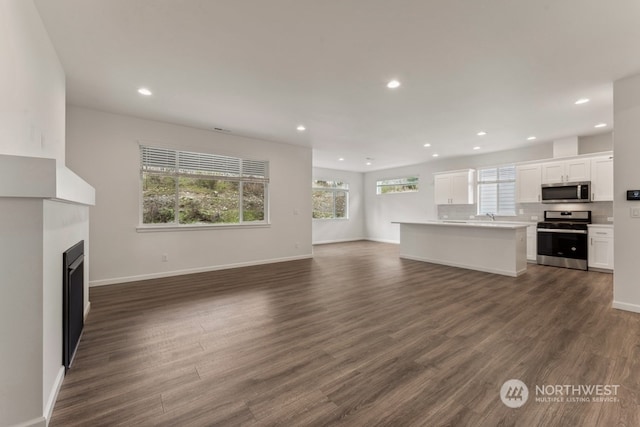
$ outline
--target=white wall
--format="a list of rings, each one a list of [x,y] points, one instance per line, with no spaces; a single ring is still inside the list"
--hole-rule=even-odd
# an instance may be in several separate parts
[[[602,133],[588,136],[579,137],[578,154],[588,154],[609,151],[613,151],[613,133],[611,132]]]
[[[615,268],[614,281],[614,307],[631,311],[640,312],[640,283],[637,269],[640,251],[640,218],[631,218],[630,213],[631,208],[640,208],[640,201],[626,201],[626,190],[633,190],[640,189],[640,169],[637,162],[640,157],[640,145],[638,141],[640,137],[640,75],[636,75],[614,82],[614,116],[615,124],[614,147],[614,216],[615,220],[614,237]]]
[[[363,186],[364,182],[364,174],[357,172],[352,172],[332,169],[320,168],[313,168],[313,180],[338,180],[349,184],[349,219],[313,219],[312,239],[314,244],[328,243],[346,241],[361,240],[365,238],[365,219]]]
[[[240,265],[301,258],[311,256],[311,149],[307,148],[252,139],[215,132],[69,106],[67,113],[67,164],[96,188],[96,206],[91,208],[91,223],[90,228],[92,261],[90,275],[91,285],[97,285]],[[269,198],[271,226],[263,228],[231,228],[162,232],[138,232],[140,197],[140,172],[139,141],[150,145],[269,161],[270,173]],[[162,254],[168,254],[169,262],[161,262]]]
[[[65,76],[63,70],[33,2],[29,0],[1,0],[0,5],[0,94],[0,154],[55,158],[64,165],[65,113]]]
[[[399,225],[390,222],[406,219],[434,217],[433,207],[433,185],[431,175],[431,164],[423,164],[366,173],[364,178],[365,210],[365,227],[367,238],[371,240],[395,243],[399,243]],[[376,195],[376,180],[399,178],[419,175],[419,192]]]

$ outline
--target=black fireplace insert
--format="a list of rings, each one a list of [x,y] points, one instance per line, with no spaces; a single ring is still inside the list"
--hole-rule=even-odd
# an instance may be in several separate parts
[[[82,334],[84,323],[84,241],[80,241],[63,253],[63,364],[65,367],[65,372],[70,368]]]

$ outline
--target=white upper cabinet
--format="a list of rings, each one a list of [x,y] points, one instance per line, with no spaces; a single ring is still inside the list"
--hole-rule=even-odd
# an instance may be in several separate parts
[[[589,181],[591,176],[590,159],[574,159],[572,160],[547,162],[542,164],[542,184],[551,184],[567,182],[572,182]]]
[[[605,156],[591,159],[591,175],[592,197],[592,201],[613,201],[613,156]]]
[[[474,204],[474,184],[475,186],[474,175],[475,170],[469,170],[437,174],[434,175],[434,200],[436,205],[453,204]]]
[[[541,164],[529,164],[527,165],[521,165],[516,167],[516,203],[536,203],[541,201]]]

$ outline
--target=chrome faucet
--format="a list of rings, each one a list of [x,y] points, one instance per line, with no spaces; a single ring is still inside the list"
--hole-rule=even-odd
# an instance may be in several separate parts
[[[485,215],[490,217],[492,221],[495,221],[495,214],[493,213],[485,213],[487,214]]]

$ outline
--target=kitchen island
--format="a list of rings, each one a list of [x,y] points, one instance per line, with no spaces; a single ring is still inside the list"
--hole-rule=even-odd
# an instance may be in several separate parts
[[[521,223],[441,220],[424,220],[420,221],[401,221],[393,222],[400,224],[400,258],[428,262],[498,274],[516,277],[524,273],[527,267],[526,250],[526,224]]]

